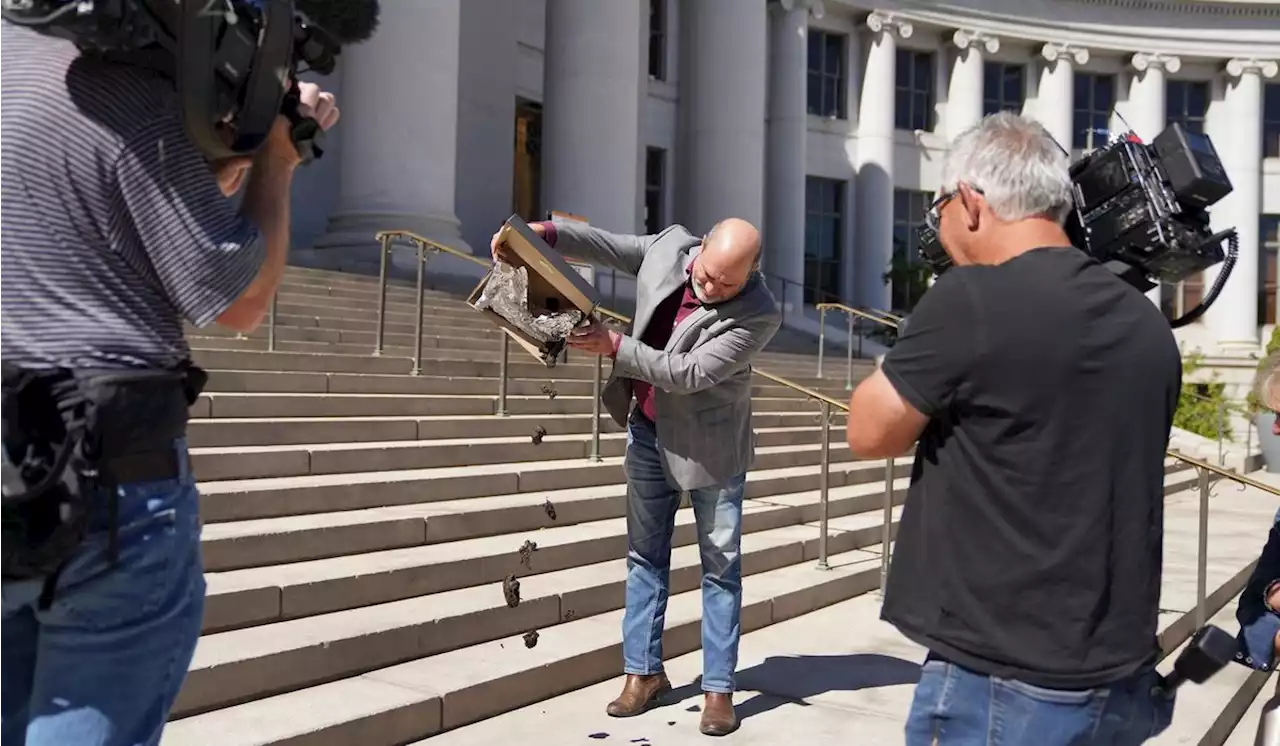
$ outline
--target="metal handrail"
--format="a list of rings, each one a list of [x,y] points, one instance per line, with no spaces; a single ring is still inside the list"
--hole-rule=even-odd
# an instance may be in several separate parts
[[[865,319],[879,324],[897,329],[901,319],[885,311],[870,311],[854,308],[841,303],[825,302],[814,305],[819,312],[819,333],[816,377],[822,378],[825,353],[826,323],[825,318],[828,310],[844,313],[847,320],[846,361],[846,390],[852,390],[852,375],[854,354],[855,322],[860,325]],[[857,333],[857,356],[861,359],[863,335]],[[874,313],[883,314],[883,317],[874,315]]]
[[[816,303],[814,307],[820,311],[825,310],[835,310],[865,318],[872,321],[896,328],[903,317],[881,309],[860,309],[836,302]]]

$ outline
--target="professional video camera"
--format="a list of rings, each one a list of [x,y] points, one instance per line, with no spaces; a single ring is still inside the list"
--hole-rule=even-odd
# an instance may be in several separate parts
[[[1237,259],[1238,239],[1234,228],[1213,233],[1207,209],[1232,191],[1230,180],[1208,136],[1190,131],[1176,122],[1159,134],[1149,146],[1130,131],[1071,165],[1069,171],[1073,183],[1075,207],[1064,225],[1072,242],[1143,293],[1161,283],[1176,283],[1219,263],[1224,265],[1200,305],[1170,323],[1175,329],[1197,320],[1218,297]],[[920,255],[933,272],[940,275],[951,263],[934,230],[924,226],[919,231]]]
[[[296,9],[293,0],[0,0],[0,15],[6,21],[74,42],[83,52],[155,68],[174,80],[179,94],[185,128],[194,143],[212,159],[253,154],[265,141],[277,114],[285,114],[293,124],[293,140],[305,162],[322,155],[323,132],[315,121],[298,116],[297,73],[311,71],[329,75],[343,44],[362,41],[372,36],[378,21],[378,0],[298,0]]]

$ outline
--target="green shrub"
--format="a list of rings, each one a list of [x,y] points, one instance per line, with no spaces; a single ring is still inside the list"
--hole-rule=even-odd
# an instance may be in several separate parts
[[[1196,352],[1183,359],[1183,381],[1173,425],[1206,438],[1217,440],[1219,421],[1219,408],[1223,413],[1221,426],[1223,440],[1230,443],[1233,439],[1229,417],[1235,409],[1225,397],[1225,385],[1216,381],[1216,373],[1208,383],[1190,382],[1188,378],[1202,367],[1203,356]]]

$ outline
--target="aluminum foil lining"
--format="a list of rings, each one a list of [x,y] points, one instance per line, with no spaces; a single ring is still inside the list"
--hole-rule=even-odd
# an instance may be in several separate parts
[[[490,309],[536,340],[547,343],[563,339],[584,320],[584,314],[577,310],[554,312],[544,309],[531,309],[528,300],[528,271],[526,267],[517,267],[501,262],[497,262],[475,306],[481,309]]]

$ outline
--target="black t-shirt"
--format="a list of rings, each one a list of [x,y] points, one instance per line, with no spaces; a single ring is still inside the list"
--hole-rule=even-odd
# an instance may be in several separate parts
[[[930,420],[918,444],[910,488],[895,545],[882,616],[910,638],[967,669],[1051,688],[1085,689],[1117,681],[1154,662],[1162,559],[1164,459],[1181,381],[1180,354],[1169,324],[1149,299],[1075,248],[1038,248],[996,266],[955,267],[946,272],[921,300],[904,334],[884,360],[883,371],[899,393]]]

